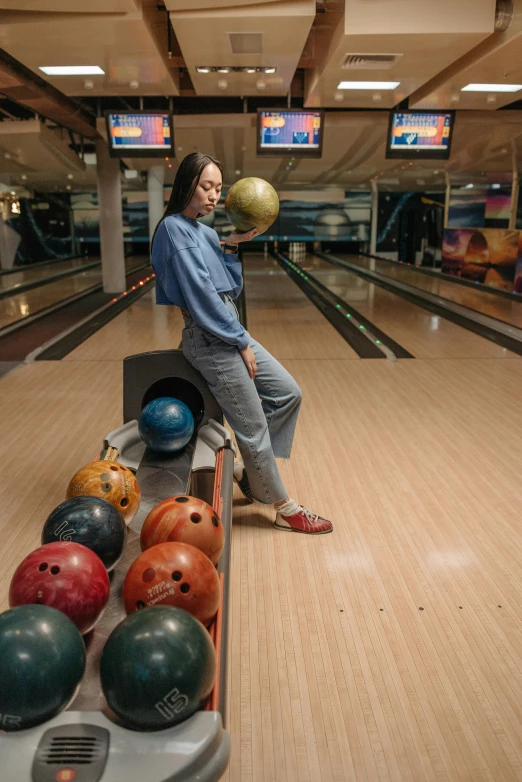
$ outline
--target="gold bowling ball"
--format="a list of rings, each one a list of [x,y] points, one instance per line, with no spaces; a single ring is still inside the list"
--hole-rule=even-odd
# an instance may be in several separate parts
[[[83,495],[96,496],[106,500],[119,510],[127,525],[131,522],[140,505],[141,494],[139,485],[132,471],[120,463],[108,460],[98,460],[84,466],[74,475],[69,484],[66,494],[67,498]]]
[[[279,199],[276,191],[269,183],[259,177],[249,177],[238,180],[230,189],[225,200],[225,210],[230,221],[241,234],[256,228],[259,233],[264,233],[273,223],[279,214]]]

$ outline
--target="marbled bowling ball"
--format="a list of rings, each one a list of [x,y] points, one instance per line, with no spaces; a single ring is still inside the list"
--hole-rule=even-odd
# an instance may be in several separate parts
[[[203,624],[208,625],[215,615],[219,606],[220,598],[220,581],[215,567],[199,549],[184,543],[167,542],[159,544],[148,549],[139,556],[130,567],[123,585],[123,598],[126,612],[129,614],[140,609],[157,605],[169,605],[184,609],[200,620]]]
[[[10,584],[9,601],[11,607],[34,603],[50,606],[62,612],[74,622],[82,635],[89,632],[99,619],[108,602],[110,590],[109,578],[105,566],[99,557],[87,547],[75,542],[60,541],[43,545],[29,554],[20,564],[14,574]]]
[[[276,191],[269,183],[259,177],[249,177],[238,180],[228,191],[225,201],[225,209],[227,216],[238,232],[243,233],[255,228],[261,233],[265,232],[275,221],[279,212],[279,199]]]
[[[72,541],[86,546],[99,556],[108,571],[113,569],[121,557],[124,547],[127,533],[124,519],[120,512],[109,502],[99,497],[85,495],[81,495],[64,501],[52,511],[45,523],[42,533],[42,544],[58,541]]]
[[[224,528],[217,514],[210,505],[198,498],[186,495],[176,495],[161,502],[152,509],[147,516],[142,527],[140,540],[142,551],[160,543],[169,542],[181,542],[189,544],[199,549],[216,565],[224,547]]]
[[[109,707],[130,728],[147,731],[160,730],[176,725],[194,714],[202,705],[212,690],[216,674],[216,653],[211,637],[203,625],[187,612],[170,606],[158,606],[138,611],[130,615],[113,630],[103,650],[100,666],[101,686]]]
[[[66,708],[74,697],[84,674],[86,662],[85,644],[77,628],[69,618],[54,608],[44,605],[23,605],[0,614],[0,657],[2,668],[0,679],[0,730],[13,731],[26,729],[40,724],[54,717]],[[5,768],[0,777],[5,781],[11,775]]]
[[[171,397],[158,397],[150,402],[143,408],[139,421],[139,434],[144,443],[153,451],[160,453],[174,453],[184,448],[190,440],[194,431],[194,418],[188,406],[178,399]]]
[[[82,495],[89,495],[99,497],[111,503],[122,515],[127,525],[132,521],[140,505],[141,494],[139,485],[132,471],[123,465],[113,461],[105,460],[99,460],[88,464],[81,468],[72,478],[67,489],[66,498]]]

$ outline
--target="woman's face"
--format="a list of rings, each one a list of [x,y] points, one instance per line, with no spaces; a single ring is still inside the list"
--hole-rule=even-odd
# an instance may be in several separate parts
[[[189,208],[194,210],[198,214],[207,215],[211,213],[219,201],[222,188],[222,177],[219,169],[214,163],[209,163],[203,170],[193,196],[189,204]]]

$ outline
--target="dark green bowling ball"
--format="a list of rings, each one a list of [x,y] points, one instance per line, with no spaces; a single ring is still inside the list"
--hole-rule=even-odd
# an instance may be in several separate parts
[[[273,223],[279,214],[279,199],[276,191],[269,183],[259,177],[248,177],[238,180],[230,189],[225,200],[225,210],[230,221],[235,227],[238,232],[243,233],[255,228],[261,233],[265,232]]]
[[[0,678],[0,729],[10,731],[23,729],[38,725],[54,717],[67,707],[74,695],[84,673],[86,661],[85,647],[80,633],[72,621],[60,611],[45,605],[31,604],[13,608],[0,615],[0,658],[2,671]]]
[[[138,730],[159,730],[173,726],[194,714],[212,690],[216,673],[216,654],[212,639],[203,625],[189,613],[181,609],[168,606],[156,606],[142,609],[130,615],[113,630],[103,650],[100,667],[102,689],[110,708],[128,727]]]

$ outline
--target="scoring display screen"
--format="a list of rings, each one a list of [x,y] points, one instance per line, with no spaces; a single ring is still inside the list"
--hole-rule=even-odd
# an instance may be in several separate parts
[[[290,151],[294,155],[319,157],[321,154],[324,116],[321,110],[258,110],[258,154],[280,155]]]
[[[454,112],[391,112],[387,150],[387,157],[410,158],[448,158],[450,153],[454,116]]]
[[[115,156],[160,156],[173,153],[173,138],[171,117],[168,112],[125,112],[115,113],[106,113],[107,129],[111,154]]]

